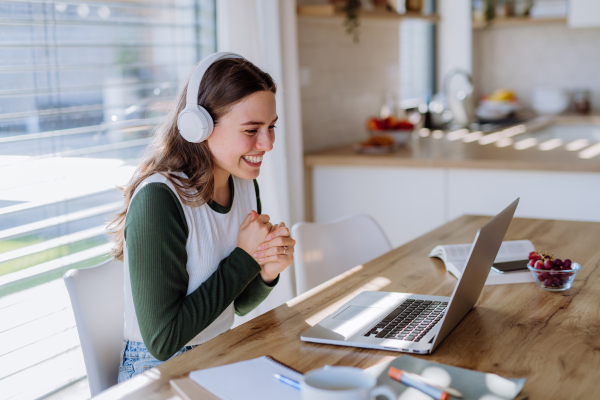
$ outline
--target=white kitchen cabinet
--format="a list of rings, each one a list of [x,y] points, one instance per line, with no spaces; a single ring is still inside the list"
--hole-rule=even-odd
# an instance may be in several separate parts
[[[551,219],[594,221],[600,221],[600,173],[568,172],[485,170],[450,169],[447,175],[448,201],[448,216],[450,220],[465,214],[494,215],[516,198],[521,197],[515,216],[520,217]]]
[[[568,25],[572,28],[583,28],[600,27],[600,0],[570,0],[569,5]]]
[[[353,213],[366,213],[375,218],[385,231],[394,246],[399,246],[443,224],[464,214],[495,215],[516,198],[522,198],[515,214],[518,217],[590,221],[600,221],[600,173],[527,171],[513,170],[390,167],[338,166],[317,165],[313,167],[313,213],[315,222],[328,222]]]
[[[328,222],[355,213],[365,213],[371,215],[380,224],[394,247],[401,245],[443,224],[446,220],[444,213],[444,173],[442,169],[420,168],[327,166],[314,166],[313,171],[313,213],[315,222]]]

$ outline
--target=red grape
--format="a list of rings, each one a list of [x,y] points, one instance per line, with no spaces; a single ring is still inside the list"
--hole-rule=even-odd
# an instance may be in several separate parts
[[[548,287],[552,286],[554,281],[552,280],[554,279],[549,278],[545,280],[544,283],[545,286]]]
[[[531,252],[530,252],[528,257],[530,260],[536,258],[537,258],[538,255],[537,252],[533,251]]]
[[[562,268],[563,270],[567,270],[571,269],[571,265],[572,263],[570,259],[565,259],[563,263]]]
[[[544,262],[541,260],[537,260],[535,264],[535,268],[538,269],[544,269]]]
[[[546,261],[544,263],[544,268],[547,270],[549,270],[553,268],[554,266],[554,262],[550,259],[546,259]]]
[[[562,265],[563,265],[563,261],[559,259],[555,259],[554,262],[554,266],[558,268],[559,270]]]
[[[553,280],[554,286],[561,286],[562,284],[562,279],[561,279],[558,277],[554,277]]]

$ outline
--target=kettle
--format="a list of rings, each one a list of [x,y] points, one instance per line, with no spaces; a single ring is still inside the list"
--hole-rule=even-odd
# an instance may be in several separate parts
[[[445,76],[443,80],[443,90],[448,103],[448,106],[453,116],[452,124],[456,127],[464,128],[477,121],[475,116],[473,100],[473,86],[471,74],[464,70],[456,68],[449,71]],[[461,74],[466,80],[468,84],[466,88],[452,92],[450,92],[450,85],[453,79]]]

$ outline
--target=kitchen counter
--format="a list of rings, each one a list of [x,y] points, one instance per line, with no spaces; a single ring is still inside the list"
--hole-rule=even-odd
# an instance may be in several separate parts
[[[425,138],[414,132],[408,148],[400,148],[390,153],[370,154],[357,153],[354,149],[354,145],[348,145],[305,154],[305,166],[309,168],[319,165],[335,165],[392,167],[396,166],[413,167],[488,169],[578,172],[600,172],[600,154],[588,159],[580,158],[579,151],[569,151],[563,146],[548,151],[540,150],[537,145],[521,150],[516,150],[512,144],[505,147],[498,147],[496,142],[481,145],[478,141],[466,143],[461,140],[448,140],[448,131],[442,137],[434,138],[431,134]],[[556,121],[563,125],[598,125],[598,132],[600,136],[600,117],[592,116],[588,117],[562,117]],[[511,138],[515,143],[525,137],[535,137],[536,132],[526,133]]]
[[[554,117],[552,123],[540,127],[528,124],[483,136],[475,135],[476,139],[469,142],[462,141],[469,132],[431,132],[423,131],[412,134],[409,147],[401,148],[389,153],[371,154],[360,154],[350,145],[305,154],[305,170],[306,220],[321,223],[335,220],[354,213],[367,213],[377,220],[395,246],[404,244],[421,234],[465,214],[494,215],[517,197],[522,198],[515,215],[520,217],[588,221],[600,221],[600,117]],[[582,144],[576,149],[566,149],[576,141]]]

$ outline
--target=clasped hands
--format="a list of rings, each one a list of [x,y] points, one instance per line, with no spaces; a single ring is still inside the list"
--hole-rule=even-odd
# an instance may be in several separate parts
[[[259,214],[253,210],[246,218],[240,227],[237,243],[237,247],[240,247],[253,257],[261,267],[261,276],[265,283],[271,283],[288,266],[293,262],[294,247],[296,242],[290,236],[289,230],[282,221],[282,223],[273,225],[270,221],[270,217],[265,214]]]

